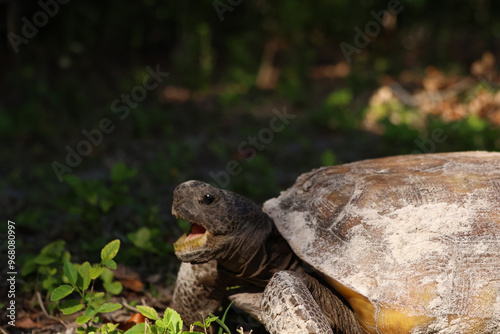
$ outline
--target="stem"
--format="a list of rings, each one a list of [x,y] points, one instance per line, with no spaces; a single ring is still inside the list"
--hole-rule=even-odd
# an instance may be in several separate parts
[[[43,313],[47,318],[55,320],[59,322],[65,326],[65,328],[68,328],[68,325],[62,320],[56,317],[49,315],[44,306],[44,304],[42,300],[40,292],[35,292],[35,293],[41,309]]]

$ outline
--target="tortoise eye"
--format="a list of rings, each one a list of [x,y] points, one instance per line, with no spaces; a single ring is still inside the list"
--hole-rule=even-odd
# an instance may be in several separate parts
[[[207,194],[203,196],[202,200],[204,204],[209,205],[213,203],[215,199],[215,197],[214,196],[210,194]]]

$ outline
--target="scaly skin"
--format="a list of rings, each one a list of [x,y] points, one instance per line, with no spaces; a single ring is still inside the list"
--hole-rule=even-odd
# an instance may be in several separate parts
[[[362,333],[352,311],[341,298],[303,271],[299,260],[276,229],[271,219],[253,202],[240,195],[224,190],[218,189],[198,181],[188,181],[175,188],[172,213],[202,227],[206,231],[203,235],[186,240],[186,236],[181,237],[174,245],[177,257],[185,263],[181,266],[174,295],[173,307],[181,314],[187,325],[200,318],[199,311],[205,315],[216,310],[228,286],[241,285],[254,291],[257,286],[263,291],[262,296],[258,295],[249,302],[243,299],[244,294],[233,296],[236,306],[240,305],[264,324],[271,333],[284,333],[293,329],[293,333]],[[290,304],[283,309],[285,299]]]

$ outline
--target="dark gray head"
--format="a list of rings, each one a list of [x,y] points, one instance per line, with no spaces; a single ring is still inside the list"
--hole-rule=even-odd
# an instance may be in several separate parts
[[[183,262],[202,263],[225,256],[233,249],[242,249],[241,243],[248,243],[249,247],[268,236],[272,223],[268,216],[255,204],[250,200],[238,194],[225,190],[216,188],[208,184],[198,181],[188,181],[181,184],[175,189],[172,210],[174,216],[185,219],[192,224],[190,231],[178,239],[174,246],[176,256]]]

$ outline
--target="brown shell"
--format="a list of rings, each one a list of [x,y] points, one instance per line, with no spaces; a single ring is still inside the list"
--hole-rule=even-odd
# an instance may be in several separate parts
[[[297,255],[321,274],[349,301],[366,330],[371,333],[489,333],[500,331],[500,153],[476,152],[400,156],[362,161],[339,166],[319,168],[299,177],[295,185],[279,196],[266,202],[263,209],[273,218],[279,230]]]

